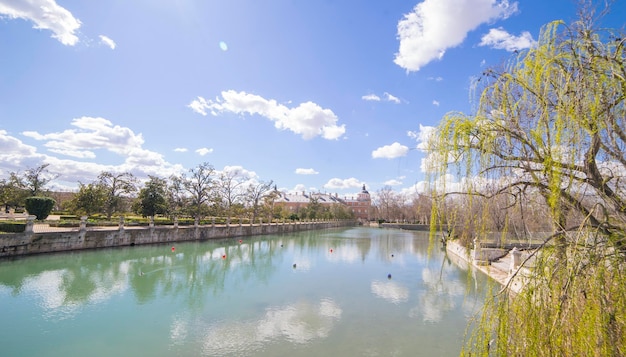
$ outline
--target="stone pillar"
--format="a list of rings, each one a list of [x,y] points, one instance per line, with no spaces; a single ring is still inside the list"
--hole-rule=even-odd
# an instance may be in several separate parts
[[[194,227],[197,228],[198,228],[199,224],[199,219],[197,216],[194,220]]]
[[[118,226],[119,230],[124,230],[124,216],[120,216],[119,219],[119,221]]]
[[[80,227],[80,231],[84,231],[86,230],[87,216],[81,216]]]
[[[262,227],[263,223],[263,219],[261,218],[259,218],[260,224]]]
[[[174,217],[174,228],[178,228],[179,224],[178,219],[178,217]]]
[[[212,217],[212,223],[211,224],[212,228],[215,227],[215,217]]]
[[[33,233],[34,223],[36,216],[32,215],[28,215],[30,216],[27,216],[27,220],[24,233]]]
[[[227,217],[226,226],[229,227],[230,225],[230,217]]]
[[[149,219],[149,226],[150,228],[154,228],[154,216],[150,216]]]
[[[511,256],[511,260],[510,271],[512,272],[516,271],[519,267],[521,263],[521,251],[520,251],[515,247],[511,250],[510,254]]]

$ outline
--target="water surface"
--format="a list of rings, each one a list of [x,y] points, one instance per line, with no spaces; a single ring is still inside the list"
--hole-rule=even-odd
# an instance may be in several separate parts
[[[447,356],[459,355],[468,320],[473,317],[484,299],[488,279],[480,274],[459,268],[436,243],[430,243],[426,233],[374,228],[349,228],[237,239],[133,247],[36,256],[0,261],[0,341],[3,355],[14,356]]]

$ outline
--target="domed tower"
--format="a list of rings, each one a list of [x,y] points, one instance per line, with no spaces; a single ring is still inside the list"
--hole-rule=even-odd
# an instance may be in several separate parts
[[[357,196],[357,201],[355,207],[353,207],[353,211],[356,217],[363,220],[369,220],[371,204],[371,198],[369,193],[366,189],[366,187],[364,184],[362,190]]]

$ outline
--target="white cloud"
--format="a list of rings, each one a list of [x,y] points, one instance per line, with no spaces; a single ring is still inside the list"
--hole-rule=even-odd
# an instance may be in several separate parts
[[[377,149],[372,152],[372,158],[384,158],[391,159],[406,156],[409,150],[407,146],[402,145],[397,142],[392,143],[394,144],[384,146]]]
[[[401,102],[400,99],[386,92],[384,93],[385,99],[385,100],[398,104]]]
[[[101,43],[105,44],[107,46],[112,49],[112,50],[116,48],[116,43],[110,38],[106,36],[102,35],[99,36]]]
[[[392,180],[385,181],[384,184],[386,186],[397,186],[402,185],[402,181],[400,181],[396,179],[390,179]]]
[[[408,71],[417,71],[423,66],[436,59],[441,59],[447,49],[455,47],[463,42],[468,32],[475,29],[481,24],[508,17],[517,11],[517,2],[510,3],[506,0],[425,0],[414,7],[413,11],[405,15],[398,23],[399,50],[394,61],[398,65]]]
[[[53,0],[32,0],[26,1],[4,0],[0,0],[0,15],[5,15],[12,19],[21,19],[28,20],[34,23],[33,28],[40,29],[49,30],[53,32],[52,37],[58,40],[63,44],[72,46],[76,44],[79,40],[75,33],[80,28],[81,24],[80,20],[76,19],[68,10],[60,6]]]
[[[432,104],[436,106],[439,106],[440,104],[440,102],[436,100],[433,100]]]
[[[297,168],[295,171],[296,174],[303,175],[315,175],[320,173],[316,171],[312,168],[307,169],[303,168]]]
[[[362,181],[360,181],[355,178],[342,179],[336,178],[331,178],[323,187],[327,189],[340,189],[359,188],[363,185]]]
[[[493,28],[485,35],[481,39],[479,46],[487,46],[498,49],[503,49],[510,52],[529,48],[535,45],[536,41],[532,37],[530,33],[526,31],[519,36],[515,36],[510,34],[501,28]]]
[[[419,131],[416,132],[412,131],[407,132],[407,135],[411,138],[416,140],[418,144],[417,144],[416,148],[421,149],[419,150],[426,151],[428,148],[428,143],[431,138],[435,133],[436,128],[432,126],[424,126],[420,124],[419,127]]]
[[[379,101],[384,100],[390,102],[396,103],[397,104],[401,103],[401,100],[397,97],[387,92],[384,92],[383,97],[383,98],[375,94],[370,94],[362,96],[362,99],[368,101]]]
[[[260,115],[273,121],[276,128],[283,130],[287,129],[297,134],[301,134],[304,139],[311,139],[317,136],[321,136],[326,139],[337,139],[345,133],[345,125],[337,126],[338,117],[329,109],[324,109],[311,101],[302,103],[296,107],[290,108],[271,99],[269,100],[257,95],[230,90],[221,92],[221,98],[217,97],[215,101],[199,97],[188,105],[192,110],[204,116],[209,112],[215,116],[221,113],[228,112],[238,114]]]
[[[213,152],[213,149],[211,148],[200,148],[194,151],[200,155],[200,156],[204,156],[208,154]]]
[[[433,80],[438,82],[443,81],[443,78],[439,76],[437,77],[428,77],[428,80]]]
[[[177,152],[186,152],[189,150],[186,148],[175,148],[174,151]]]
[[[369,94],[362,96],[362,99],[368,101],[380,101],[381,99],[378,95],[374,94]]]
[[[7,135],[6,132],[0,132],[0,172],[9,171],[22,170],[26,167],[35,167],[43,163],[48,163],[50,172],[60,176],[51,185],[70,187],[75,187],[78,182],[90,182],[102,171],[121,172],[130,172],[141,179],[151,175],[162,177],[181,172],[183,166],[166,162],[161,154],[142,148],[144,141],[141,134],[135,134],[131,129],[112,124],[109,120],[102,118],[82,117],[73,120],[71,124],[74,128],[59,132],[44,134],[33,131],[27,131],[22,133],[25,137],[44,142],[43,146],[47,148],[51,153],[69,156],[73,159],[63,159],[55,156],[37,153],[36,148],[24,144],[20,141]],[[103,150],[116,154],[123,160],[119,163],[106,165],[82,160],[95,158],[98,150]]]

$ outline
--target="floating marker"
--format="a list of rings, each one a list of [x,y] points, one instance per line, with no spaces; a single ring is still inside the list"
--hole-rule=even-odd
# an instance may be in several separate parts
[[[175,252],[175,248],[173,245],[171,248],[172,253],[173,252]]]
[[[296,264],[294,262],[293,266],[294,270],[296,268]]]
[[[332,247],[330,250],[330,253],[334,252],[333,251]]]
[[[226,255],[224,255],[226,254],[222,255],[222,259],[226,259]]]
[[[391,279],[393,277],[391,276],[393,275],[389,274],[387,275],[388,279]]]
[[[391,254],[391,257],[394,257],[394,254]]]
[[[241,238],[239,241],[240,245],[242,242]]]

